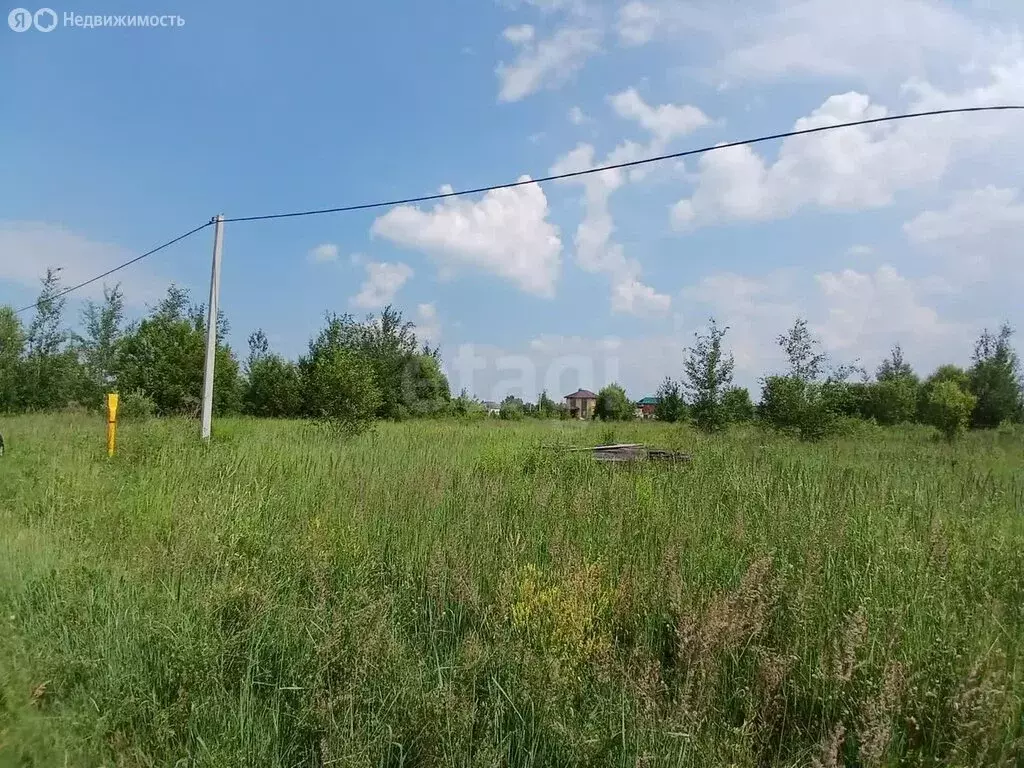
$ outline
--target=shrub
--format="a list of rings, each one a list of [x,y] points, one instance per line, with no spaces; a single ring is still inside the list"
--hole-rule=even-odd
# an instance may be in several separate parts
[[[930,423],[937,428],[947,440],[952,441],[966,430],[977,401],[975,396],[962,390],[954,381],[940,381],[931,388],[928,401],[928,414]]]
[[[595,416],[603,420],[631,420],[634,416],[634,407],[627,397],[624,389],[616,384],[610,384],[599,391],[595,409]]]
[[[144,419],[152,417],[156,414],[157,408],[155,401],[142,390],[136,389],[119,395],[118,419]]]
[[[748,421],[754,418],[755,408],[748,390],[744,387],[730,387],[722,394],[722,408],[726,421],[730,423],[740,423]]]

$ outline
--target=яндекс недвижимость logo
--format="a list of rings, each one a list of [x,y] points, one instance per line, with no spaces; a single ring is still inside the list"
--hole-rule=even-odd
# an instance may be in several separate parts
[[[52,8],[41,8],[34,12],[24,8],[15,8],[8,13],[8,25],[14,32],[25,32],[33,28],[41,32],[50,32],[59,26],[85,29],[107,27],[154,27],[172,28],[184,26],[184,18],[177,14],[163,15],[121,15],[79,14],[68,10],[61,16]]]

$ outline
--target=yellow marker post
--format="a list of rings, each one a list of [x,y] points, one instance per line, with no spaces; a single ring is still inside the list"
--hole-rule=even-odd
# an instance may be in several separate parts
[[[116,420],[118,405],[118,393],[109,393],[107,397],[107,447],[108,457],[113,455],[115,450],[116,430]]]

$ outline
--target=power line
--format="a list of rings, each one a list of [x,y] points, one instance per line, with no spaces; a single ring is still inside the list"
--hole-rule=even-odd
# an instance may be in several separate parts
[[[299,217],[356,211],[433,201],[492,191],[573,178],[591,174],[634,167],[736,147],[851,127],[933,116],[991,111],[1024,110],[1024,105],[997,105],[936,110],[888,116],[805,129],[795,130],[641,159],[537,178],[431,195],[330,208],[251,216],[225,218],[224,222],[244,222]]]
[[[330,208],[252,216],[225,218],[224,222],[245,222],[300,217],[365,210],[433,201],[573,178],[597,173],[634,167],[687,157],[730,148],[846,128],[896,121],[935,116],[996,111],[1024,111],[1024,105],[996,105],[936,110],[888,116],[784,132],[636,160],[536,178],[445,193]],[[212,220],[90,279],[61,291],[54,296],[55,300],[117,272],[199,232],[212,224]],[[36,302],[17,310],[18,314],[38,306]]]
[[[212,220],[154,248],[101,274],[59,292],[49,300],[54,301],[72,292],[95,282],[142,260],[208,227],[212,222]],[[16,315],[38,306],[38,301],[16,311]]]

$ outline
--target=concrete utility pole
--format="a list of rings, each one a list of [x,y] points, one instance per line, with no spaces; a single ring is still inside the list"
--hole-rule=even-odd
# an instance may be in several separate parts
[[[201,423],[201,439],[208,441],[211,435],[215,357],[217,342],[217,325],[221,259],[223,239],[223,215],[217,215],[214,219],[215,227],[211,277],[207,319],[207,340],[204,372]]]

